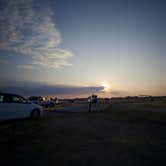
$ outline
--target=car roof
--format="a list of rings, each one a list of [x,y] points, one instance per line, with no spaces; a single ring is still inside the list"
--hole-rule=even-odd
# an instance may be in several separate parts
[[[20,96],[20,95],[12,93],[4,93],[0,92],[0,95],[4,95],[13,96]]]

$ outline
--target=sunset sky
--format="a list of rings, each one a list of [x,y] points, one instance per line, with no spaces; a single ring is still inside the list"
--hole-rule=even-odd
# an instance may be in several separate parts
[[[53,95],[63,97],[80,97],[87,96],[92,93],[96,93],[103,97],[138,95],[166,95],[166,0],[0,0],[0,91],[18,93],[26,96],[31,95],[44,95],[42,96]]]

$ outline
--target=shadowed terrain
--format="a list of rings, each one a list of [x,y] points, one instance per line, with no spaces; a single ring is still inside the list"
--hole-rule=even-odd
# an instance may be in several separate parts
[[[160,162],[164,165],[166,153],[166,119],[165,104],[156,105],[158,104],[127,103],[112,103],[101,112],[95,112],[88,113],[87,111],[75,113],[75,112],[66,113],[65,111],[59,112],[53,111],[47,112],[44,118],[40,120],[34,121],[31,120],[22,122],[17,122],[15,132],[13,132],[9,125],[1,126],[0,129],[0,146],[1,156],[0,165],[43,165],[112,165],[131,165],[129,166],[138,165],[159,165]]]

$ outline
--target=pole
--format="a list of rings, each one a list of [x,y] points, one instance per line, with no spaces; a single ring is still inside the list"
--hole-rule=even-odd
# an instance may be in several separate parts
[[[89,107],[88,112],[91,112],[91,100],[89,103]]]

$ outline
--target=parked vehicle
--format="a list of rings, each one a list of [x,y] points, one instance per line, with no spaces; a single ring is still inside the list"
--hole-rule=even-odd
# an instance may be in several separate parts
[[[63,104],[65,102],[61,99],[56,99],[55,103],[58,105],[59,104]]]
[[[92,95],[88,97],[88,102],[95,103],[97,103],[98,100],[97,95]]]
[[[0,93],[0,121],[11,120],[23,118],[37,118],[42,116],[43,115],[43,111],[41,106],[38,105],[33,103],[26,99],[21,96],[14,94],[4,93]]]
[[[55,105],[55,100],[51,98],[51,99],[48,100],[43,103],[42,106],[47,107],[54,107]]]
[[[42,105],[40,106],[45,106],[47,104],[43,97],[39,96],[31,96],[27,99],[30,99],[28,100],[35,104]]]

